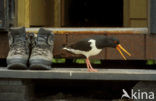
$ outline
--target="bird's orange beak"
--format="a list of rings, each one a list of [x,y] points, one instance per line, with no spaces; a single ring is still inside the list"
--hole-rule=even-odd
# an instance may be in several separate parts
[[[131,55],[127,50],[125,50],[119,43],[116,48],[124,59],[127,60],[123,53],[121,52],[124,51],[128,56],[132,56]],[[121,51],[121,50],[122,50],[122,51]]]

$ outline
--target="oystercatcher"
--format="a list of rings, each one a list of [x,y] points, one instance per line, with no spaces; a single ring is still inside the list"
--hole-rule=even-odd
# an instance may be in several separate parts
[[[74,54],[80,54],[85,56],[86,58],[86,63],[88,70],[88,71],[93,72],[97,72],[97,70],[93,68],[90,62],[89,57],[97,55],[101,52],[103,48],[109,47],[116,48],[124,59],[126,60],[126,58],[121,51],[122,49],[127,55],[131,56],[131,54],[124,49],[120,44],[120,41],[116,38],[112,37],[100,36],[102,35],[98,36],[97,36],[90,38],[83,39],[73,44],[67,46],[62,49],[66,50]]]

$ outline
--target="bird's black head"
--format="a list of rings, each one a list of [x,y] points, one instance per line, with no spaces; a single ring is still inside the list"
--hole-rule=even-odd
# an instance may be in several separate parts
[[[122,47],[119,40],[113,37],[107,37],[107,43],[108,47],[112,47],[117,49],[123,58],[126,60],[126,58],[122,52],[123,50],[127,55],[131,56],[131,54],[126,50]],[[122,50],[122,51],[121,52],[121,50]]]
[[[107,39],[107,43],[108,47],[111,47],[116,48],[117,46],[118,44],[119,46],[120,42],[117,38],[112,37],[108,37]]]

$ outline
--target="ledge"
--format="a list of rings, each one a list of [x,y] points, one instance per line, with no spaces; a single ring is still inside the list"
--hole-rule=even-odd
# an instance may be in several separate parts
[[[135,80],[152,81],[156,81],[156,70],[138,69],[98,69],[99,72],[94,72],[96,73],[90,72],[88,72],[86,68],[54,68],[51,70],[12,70],[2,69],[1,67],[0,72],[0,78],[4,78],[19,79],[66,79],[83,80],[127,80]]]
[[[99,28],[91,28],[85,27],[87,28],[82,27],[84,28],[45,28],[52,31],[53,31],[54,34],[96,34],[94,35],[99,34],[147,34],[148,32],[148,28],[123,28],[125,27],[121,28],[101,28],[103,27]],[[29,32],[37,33],[39,29],[40,28],[26,28],[26,31]]]

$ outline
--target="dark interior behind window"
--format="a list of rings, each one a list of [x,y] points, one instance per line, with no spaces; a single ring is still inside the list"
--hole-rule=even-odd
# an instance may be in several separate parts
[[[80,27],[97,27],[95,26],[102,27],[122,27],[123,25],[123,0],[90,0],[69,0],[68,8],[69,12],[68,10],[69,21],[67,26]]]

